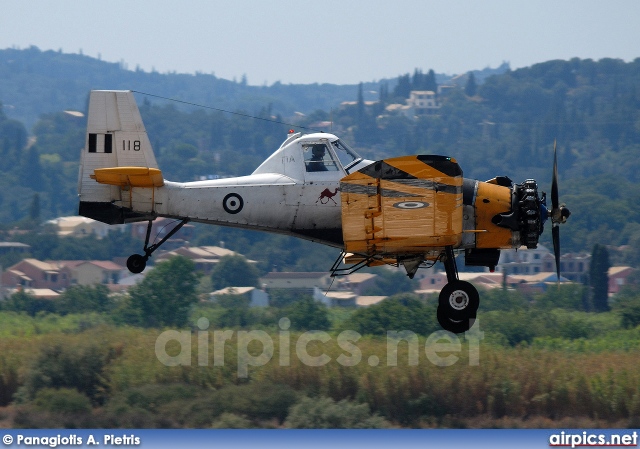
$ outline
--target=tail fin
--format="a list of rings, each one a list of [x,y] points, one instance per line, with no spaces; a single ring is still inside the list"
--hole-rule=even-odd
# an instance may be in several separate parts
[[[81,155],[78,188],[80,203],[79,214],[107,223],[112,224],[149,219],[153,214],[153,190],[163,184],[162,175],[159,169],[132,91],[91,91],[85,145]],[[136,194],[131,193],[136,186]]]

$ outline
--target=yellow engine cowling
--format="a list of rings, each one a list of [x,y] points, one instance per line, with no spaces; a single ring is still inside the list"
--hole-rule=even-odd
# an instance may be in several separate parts
[[[544,195],[541,199],[538,194],[536,181],[530,179],[521,184],[514,184],[507,178],[495,178],[487,182],[465,179],[463,185],[465,207],[472,206],[475,222],[472,227],[475,237],[474,248],[478,250],[516,248],[523,246],[530,248],[536,248],[546,217],[542,216],[546,209],[546,201]]]
[[[512,193],[511,188],[488,182],[477,182],[477,193],[475,202],[476,224],[477,229],[481,231],[476,234],[476,248],[493,248],[497,249],[506,248],[512,248],[514,245],[514,232],[510,229],[496,225],[494,216],[501,214],[508,214],[512,208]]]

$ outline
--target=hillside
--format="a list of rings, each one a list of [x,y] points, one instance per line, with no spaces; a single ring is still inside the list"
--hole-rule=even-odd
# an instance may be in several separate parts
[[[189,74],[146,72],[138,69],[130,70],[125,62],[117,63],[106,62],[88,56],[51,51],[40,51],[36,46],[25,50],[7,49],[0,50],[0,100],[5,106],[5,113],[10,117],[22,121],[29,131],[41,114],[67,109],[84,110],[88,91],[92,89],[118,89],[135,90],[232,111],[241,110],[253,113],[268,106],[274,114],[289,116],[297,111],[307,114],[317,110],[329,111],[336,108],[344,101],[352,101],[356,99],[357,85],[310,84],[304,85],[274,83],[270,86],[250,86],[246,80],[233,81],[219,78],[212,74]],[[379,82],[364,82],[363,89],[365,102],[378,100]],[[474,72],[479,82],[493,74],[503,73],[509,69],[506,63],[495,69],[487,68]],[[447,75],[437,74],[436,78],[439,83],[445,83],[451,78]],[[395,79],[388,82],[393,86]]]
[[[34,50],[0,50],[0,100],[5,106],[0,115],[0,220],[8,225],[32,217],[39,220],[77,212],[76,185],[79,151],[84,141],[84,119],[60,112],[67,108],[82,109],[89,88],[135,88],[202,104],[226,105],[229,110],[243,109],[260,118],[290,120],[285,112],[302,109],[308,112],[297,119],[302,126],[332,120],[332,129],[370,160],[406,154],[443,154],[456,157],[468,178],[487,179],[504,174],[519,183],[530,177],[538,180],[542,190],[549,191],[554,138],[558,141],[561,199],[573,212],[570,225],[563,228],[563,251],[588,251],[597,243],[627,247],[621,259],[632,265],[640,262],[640,175],[640,59],[629,63],[613,59],[552,61],[488,77],[472,89],[461,84],[440,95],[437,113],[415,117],[391,111],[388,106],[405,103],[407,93],[434,82],[431,75],[417,71],[374,86],[280,85],[257,87],[215,78],[211,75],[186,75],[137,72],[87,57]],[[160,164],[169,179],[186,181],[204,176],[247,175],[281,144],[289,126],[200,108],[186,108],[139,95],[140,109]],[[16,117],[30,109],[41,115],[33,127]],[[350,106],[332,108],[342,100],[359,100]],[[369,90],[375,90],[380,101],[368,103]],[[7,68],[21,64],[20,71]],[[549,244],[547,235],[541,243]]]
[[[35,47],[26,50],[0,49],[0,101],[4,104],[7,115],[22,122],[29,130],[41,114],[67,109],[84,110],[88,92],[92,89],[132,89],[229,110],[244,110],[251,113],[269,105],[276,114],[290,115],[297,111],[307,113],[317,109],[329,110],[336,107],[343,101],[355,99],[356,86],[323,84],[307,85],[285,85],[278,83],[268,86],[251,86],[242,81],[238,82],[222,79],[210,74],[163,74],[138,70],[128,70],[125,63],[110,63],[86,56],[52,51],[41,51]],[[376,90],[377,86],[364,85],[366,91]],[[378,97],[371,94],[372,100]]]

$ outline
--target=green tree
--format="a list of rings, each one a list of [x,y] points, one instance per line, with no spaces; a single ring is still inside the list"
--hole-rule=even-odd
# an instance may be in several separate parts
[[[26,312],[29,316],[34,316],[40,312],[54,313],[55,309],[55,303],[48,299],[37,298],[21,290],[12,295],[1,303],[3,310],[18,312]]]
[[[379,303],[368,307],[356,310],[343,325],[346,329],[354,330],[362,334],[379,335],[387,335],[387,331],[410,331],[422,335],[426,335],[440,329],[437,323],[435,309],[426,306],[413,294],[400,294],[386,299]]]
[[[42,167],[40,163],[40,156],[35,145],[34,145],[22,153],[19,171],[20,179],[19,181],[22,186],[28,187],[35,191],[42,191],[45,186]]]
[[[476,95],[477,91],[477,86],[474,73],[473,72],[469,72],[468,78],[465,87],[465,94],[470,97],[472,97]]]
[[[39,223],[40,219],[41,208],[40,203],[40,196],[37,192],[33,196],[31,204],[29,210],[29,219],[33,221],[35,224]]]
[[[438,91],[438,88],[435,73],[433,69],[430,69],[427,74],[425,78],[425,90],[436,92]]]
[[[227,328],[244,327],[251,325],[255,323],[255,319],[250,309],[250,300],[248,296],[230,293],[225,295],[217,295],[216,300],[217,304],[225,310],[219,317],[215,324],[219,327]]]
[[[108,312],[112,310],[114,306],[114,301],[109,295],[109,289],[104,285],[100,284],[93,286],[88,286],[76,285],[69,288],[62,293],[55,303],[57,313],[64,315],[71,313],[96,312]]]
[[[148,273],[142,282],[131,289],[129,295],[129,299],[121,314],[128,322],[148,327],[167,326],[174,326],[179,327],[187,324],[189,310],[193,304],[197,302],[196,288],[198,280],[194,270],[195,266],[191,260],[178,256],[159,263]]]
[[[603,245],[596,244],[593,249],[592,254],[589,273],[589,280],[592,296],[592,305],[595,312],[604,312],[609,310],[608,297],[608,271],[610,266],[608,249]]]
[[[221,289],[227,287],[258,287],[259,272],[252,264],[248,262],[246,258],[240,255],[223,256],[213,270],[211,276],[214,289]]]
[[[624,328],[634,328],[640,324],[640,297],[639,297],[627,302],[620,307],[620,312],[621,326]]]
[[[328,330],[331,326],[326,306],[319,302],[308,296],[303,296],[302,298],[294,302],[284,309],[284,316],[290,319],[292,329],[297,330]]]
[[[358,84],[357,103],[357,114],[356,118],[359,125],[362,125],[363,123],[364,118],[365,114],[365,107],[363,95],[363,86],[362,82]]]

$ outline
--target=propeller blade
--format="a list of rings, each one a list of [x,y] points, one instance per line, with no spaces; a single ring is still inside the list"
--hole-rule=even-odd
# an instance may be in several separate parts
[[[552,232],[553,246],[555,259],[557,278],[558,283],[560,279],[560,247],[559,226],[555,223],[552,228]]]
[[[551,194],[552,206],[552,210],[557,210],[559,206],[558,182],[557,154],[556,140],[554,140],[554,161],[553,170],[552,185]]]

